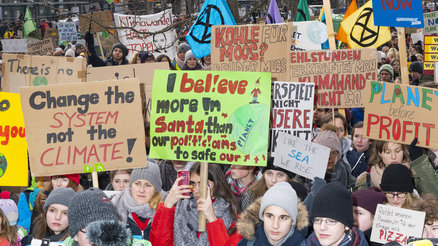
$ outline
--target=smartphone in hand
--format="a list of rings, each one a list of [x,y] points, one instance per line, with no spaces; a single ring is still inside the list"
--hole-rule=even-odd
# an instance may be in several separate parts
[[[178,185],[180,186],[183,185],[189,185],[190,180],[189,176],[189,174],[190,176],[189,171],[178,171],[177,174],[178,177],[183,177],[183,179],[179,181]],[[183,193],[183,195],[188,196],[190,196],[190,193]]]

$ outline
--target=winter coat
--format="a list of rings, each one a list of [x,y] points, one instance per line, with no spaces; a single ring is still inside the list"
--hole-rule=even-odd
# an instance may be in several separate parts
[[[135,239],[137,238],[132,238],[132,240],[130,244],[126,245],[127,246],[152,246],[152,245],[149,241],[145,240]],[[71,237],[69,237],[63,242],[65,246],[78,246],[78,243]],[[122,244],[121,246],[123,246]]]
[[[343,161],[351,166],[351,174],[356,178],[362,173],[367,171],[368,169],[368,163],[367,163],[369,156],[369,151],[363,152],[359,152],[353,148],[350,148],[347,152],[343,157]]]
[[[175,206],[171,208],[165,208],[164,203],[160,203],[156,211],[152,224],[151,231],[149,236],[149,240],[153,245],[162,246],[174,246],[174,216],[176,208]],[[223,246],[230,238],[228,232],[222,219],[218,218],[216,221],[206,224],[206,229],[210,246]],[[231,237],[235,236],[235,232]],[[234,227],[234,224],[230,227]]]
[[[177,172],[170,161],[162,161],[158,163],[159,169],[160,167],[160,172],[162,184],[162,189],[165,191],[169,191],[172,187],[177,177]]]
[[[414,181],[416,190],[418,191],[420,195],[428,193],[438,196],[438,173],[436,173],[429,160],[427,155],[423,154],[423,155],[410,163],[411,167],[410,167]]]
[[[369,245],[367,241],[363,232],[358,229],[354,227],[353,226],[352,230],[354,238],[353,241],[347,246],[369,246]],[[314,232],[300,245],[303,246],[319,246],[320,244],[315,234],[315,232]]]
[[[35,188],[31,187],[26,190],[20,193],[20,196],[18,204],[17,203],[19,217],[18,220],[17,225],[24,227],[27,231],[30,231],[31,224],[32,212],[34,208],[36,198],[40,190],[39,188]]]
[[[127,221],[127,225],[130,230],[132,235],[136,235],[140,236],[144,239],[149,240],[150,230],[151,230],[152,218],[150,219],[146,228],[142,231],[138,226],[134,220],[129,216],[128,215]],[[145,221],[145,219],[140,217],[139,219],[143,221]]]
[[[252,203],[242,214],[237,224],[238,233],[243,237],[237,245],[240,246],[253,245],[258,246],[267,245],[271,245],[269,242],[264,230],[263,223],[259,218],[259,214],[262,198],[262,197]],[[307,232],[307,228],[309,224],[308,213],[306,206],[302,202],[298,201],[298,213],[297,217],[296,226],[294,233],[282,244],[283,246],[292,245],[300,245],[305,239]],[[230,241],[227,245],[234,245]]]
[[[350,165],[344,162],[342,158],[336,163],[334,170],[333,171],[329,171],[327,170],[325,174],[325,178],[324,178],[327,183],[336,182],[336,181],[340,182],[348,189],[352,188],[357,180],[351,175],[351,169]]]

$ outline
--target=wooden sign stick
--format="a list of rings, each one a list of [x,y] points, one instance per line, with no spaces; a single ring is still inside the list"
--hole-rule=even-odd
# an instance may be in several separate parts
[[[335,36],[332,19],[331,9],[330,0],[323,0],[323,4],[325,15],[327,30],[328,34],[329,46],[331,50],[335,50],[336,49]]]
[[[403,27],[397,27],[398,42],[399,50],[400,61],[401,75],[401,80],[402,84],[409,84],[408,68],[407,63],[407,54],[406,47],[405,32],[405,28]]]
[[[92,179],[93,187],[95,188],[99,188],[98,177],[97,171],[93,171],[92,174]]]
[[[101,53],[101,57],[103,61],[104,60],[105,62],[105,58],[102,46],[102,43],[101,42],[99,33],[96,32],[96,34],[97,38]]]
[[[201,162],[200,165],[200,188],[201,198],[206,199],[208,190],[207,188],[208,180],[208,163],[206,162]],[[199,232],[203,232],[206,231],[206,218],[204,213],[203,212],[199,212],[198,229]]]

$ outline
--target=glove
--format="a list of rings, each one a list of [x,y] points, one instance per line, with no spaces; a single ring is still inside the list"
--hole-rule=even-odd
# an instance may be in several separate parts
[[[314,192],[315,195],[322,187],[326,185],[326,181],[325,180],[318,177],[315,177],[313,181],[312,182],[311,192]]]
[[[93,45],[94,47],[94,39],[93,34],[91,34],[88,30],[85,34],[84,38],[86,42],[90,45]]]
[[[418,141],[418,138],[414,138],[409,147],[410,160],[413,161],[417,159],[422,156],[424,152],[422,147],[417,147],[416,145]]]

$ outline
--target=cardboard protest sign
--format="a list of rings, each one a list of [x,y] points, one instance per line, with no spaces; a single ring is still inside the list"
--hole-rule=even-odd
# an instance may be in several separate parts
[[[291,76],[290,81],[309,82],[314,82],[316,85],[317,108],[339,108],[362,107],[362,90],[365,88],[366,80],[377,79],[378,72],[377,63],[377,49],[344,49],[342,50],[297,51],[291,52]]]
[[[423,14],[424,20],[424,25],[423,32],[425,35],[428,34],[433,34],[438,33],[438,11],[434,11],[436,12],[428,12]]]
[[[112,14],[110,10],[106,10],[108,11],[95,11],[92,13],[80,15],[78,16],[81,33],[84,33],[89,30],[90,26],[90,21],[91,23],[91,28],[90,32],[94,33],[97,32],[107,31],[109,29],[104,27],[107,26],[105,27],[113,26],[113,18]],[[100,23],[102,25],[100,25],[96,23]],[[93,21],[90,20],[92,19]]]
[[[29,157],[31,170],[34,176],[44,176],[75,173],[81,173],[142,167],[147,165],[145,144],[145,137],[143,119],[141,113],[141,103],[140,88],[138,79],[128,79],[121,81],[94,82],[38,87],[24,87],[20,89],[20,93],[29,149]]]
[[[438,61],[438,36],[430,35],[425,35],[424,38],[424,74],[427,75],[433,75],[434,69],[434,62]]]
[[[58,22],[57,24],[59,39],[60,42],[65,41],[77,41],[78,39],[77,33],[76,26],[75,22]]]
[[[412,33],[411,36],[412,41],[414,44],[418,42],[419,40],[422,44],[424,40],[424,35],[422,31],[422,29],[418,29],[418,32]]]
[[[52,39],[55,43],[59,39],[58,32],[56,28],[46,28],[44,35],[44,39],[48,39],[46,38]]]
[[[58,84],[85,82],[86,74],[86,59],[80,58],[55,57],[51,56],[33,56],[25,55],[3,54],[4,81],[2,78],[3,91],[18,93],[20,87],[27,86],[34,86]]]
[[[407,245],[407,241],[410,236],[421,238],[425,219],[425,212],[416,211],[412,210],[395,207],[388,205],[378,204],[374,218],[370,240],[378,243],[385,244],[389,242],[394,241],[402,245]]]
[[[91,68],[87,69],[87,81],[115,80],[118,80],[130,78],[139,78],[141,85],[143,102],[142,104],[145,108],[146,114],[145,116],[148,122],[151,114],[152,88],[153,81],[154,75],[154,71],[159,69],[164,70],[168,70],[169,66],[167,62],[161,62],[157,63],[152,63],[136,64],[120,66],[103,67]]]
[[[424,27],[423,18],[423,9],[421,1],[409,0],[402,0],[404,1],[396,0],[397,1],[391,0],[392,1],[384,0],[372,0],[372,7],[374,15],[374,25],[379,26],[403,27],[420,28]]]
[[[438,90],[423,87],[403,85],[403,84],[386,83],[377,81],[372,81],[366,84],[364,95],[365,112],[364,121],[364,129],[367,137],[377,139],[409,145],[415,137],[418,137],[418,146],[429,148],[438,148],[438,130],[436,126],[438,111],[438,107],[436,107],[438,100]]]
[[[315,86],[313,83],[301,82],[281,82],[275,81],[272,86],[272,96],[271,123],[270,127],[271,131],[270,152],[273,153],[276,151],[276,142],[280,132],[285,132],[291,135],[310,141],[312,137],[313,111],[314,102]]]
[[[304,21],[302,22],[293,22],[292,36],[292,40],[291,51],[317,50],[321,50],[321,44],[327,41],[328,37],[327,28],[325,24],[319,21]]]
[[[330,148],[293,136],[283,132],[280,132],[277,141],[277,151],[273,154],[274,160],[274,165],[290,171],[294,173],[312,180],[316,177],[324,179],[330,152]]]
[[[0,92],[0,186],[28,186],[28,167],[27,150],[26,135],[19,94],[12,93]]]
[[[267,73],[246,72],[192,71],[175,71],[155,70],[154,75],[152,102],[151,127],[151,144],[150,157],[171,160],[201,161],[228,164],[266,166],[267,156],[270,102],[271,90],[271,75]]]
[[[169,30],[165,32],[161,32],[161,30],[173,24],[173,18],[171,9],[167,9],[164,11],[156,14],[148,15],[132,15],[114,14],[114,18],[115,26],[123,29],[118,29],[118,33],[120,42],[127,46],[130,51],[128,57],[129,60],[135,51],[148,51],[153,52],[154,56],[156,57],[162,54],[165,54],[173,60],[176,55],[176,48],[175,43],[176,37],[173,30]],[[150,32],[156,34],[142,34],[138,32]]]
[[[49,52],[53,51],[54,49],[53,41],[50,39],[49,38],[39,41],[28,43],[28,55],[45,55]]]
[[[2,39],[1,42],[4,54],[5,53],[18,53],[23,52],[23,53],[27,52],[28,39]]]
[[[224,25],[212,27],[211,46],[211,52],[212,70],[221,71],[236,71],[271,72],[272,77],[279,81],[288,81],[289,70],[290,68],[289,58],[286,50],[290,50],[292,30],[292,23],[284,23],[286,24],[254,25]]]

